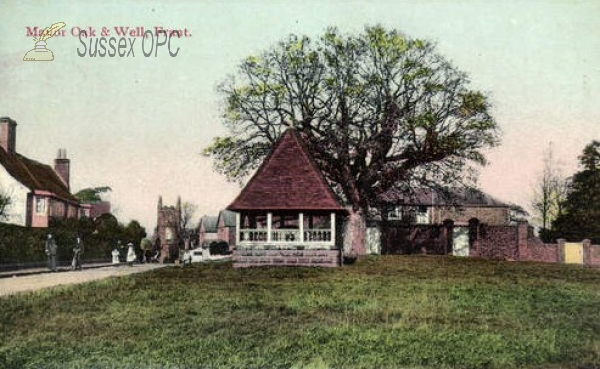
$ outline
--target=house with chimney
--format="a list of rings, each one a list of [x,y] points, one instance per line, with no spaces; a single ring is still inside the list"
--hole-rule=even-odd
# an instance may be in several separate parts
[[[70,191],[70,161],[67,157],[66,149],[59,149],[53,167],[28,158],[18,153],[16,149],[17,122],[8,117],[0,117],[0,191],[11,199],[10,204],[6,210],[5,222],[30,227],[48,227],[52,219],[78,218],[82,215],[83,210],[78,200]]]

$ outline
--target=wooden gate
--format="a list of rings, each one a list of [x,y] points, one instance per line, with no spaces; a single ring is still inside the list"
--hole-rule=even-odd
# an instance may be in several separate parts
[[[565,243],[564,246],[565,263],[583,265],[583,243]]]

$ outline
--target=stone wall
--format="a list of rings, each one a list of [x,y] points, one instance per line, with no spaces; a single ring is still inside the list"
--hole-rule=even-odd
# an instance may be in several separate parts
[[[336,267],[340,266],[340,250],[260,250],[240,249],[233,252],[233,266],[237,268],[245,267],[268,266],[298,266],[331,267]]]

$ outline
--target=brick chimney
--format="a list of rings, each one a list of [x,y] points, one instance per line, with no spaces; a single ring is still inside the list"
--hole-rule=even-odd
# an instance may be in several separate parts
[[[10,154],[14,154],[16,149],[16,130],[17,122],[8,117],[0,117],[0,145],[6,153]]]
[[[66,149],[59,149],[58,152],[57,157],[54,162],[54,169],[68,189],[70,190],[70,161],[67,157]]]

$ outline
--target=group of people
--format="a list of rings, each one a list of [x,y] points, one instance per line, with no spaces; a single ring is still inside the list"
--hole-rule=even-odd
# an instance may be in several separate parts
[[[133,243],[129,242],[128,247],[127,253],[125,258],[128,265],[133,267],[133,263],[137,260],[137,256],[134,247]],[[119,240],[112,252],[112,265],[116,265],[120,264],[121,260],[120,256],[121,254],[120,249],[124,248]]]
[[[48,267],[52,273],[57,271],[57,253],[58,247],[53,235],[49,232],[45,244],[45,250],[48,260]],[[77,236],[73,247],[73,254],[71,264],[71,270],[75,271],[77,270],[81,271],[83,269],[82,264],[84,250],[84,246],[81,237]],[[133,243],[129,242],[128,245],[128,249],[125,256],[125,260],[129,266],[133,266],[133,263],[137,260],[137,256],[134,247]],[[119,248],[123,248],[119,240],[117,245],[112,252],[112,261],[113,265],[120,264],[121,261]]]
[[[45,252],[48,258],[48,267],[52,273],[57,271],[57,251],[58,247],[56,242],[51,233],[49,233],[46,240],[45,245]],[[82,258],[84,250],[83,242],[79,236],[77,236],[75,242],[73,249],[73,255],[71,265],[71,270],[82,270]]]

